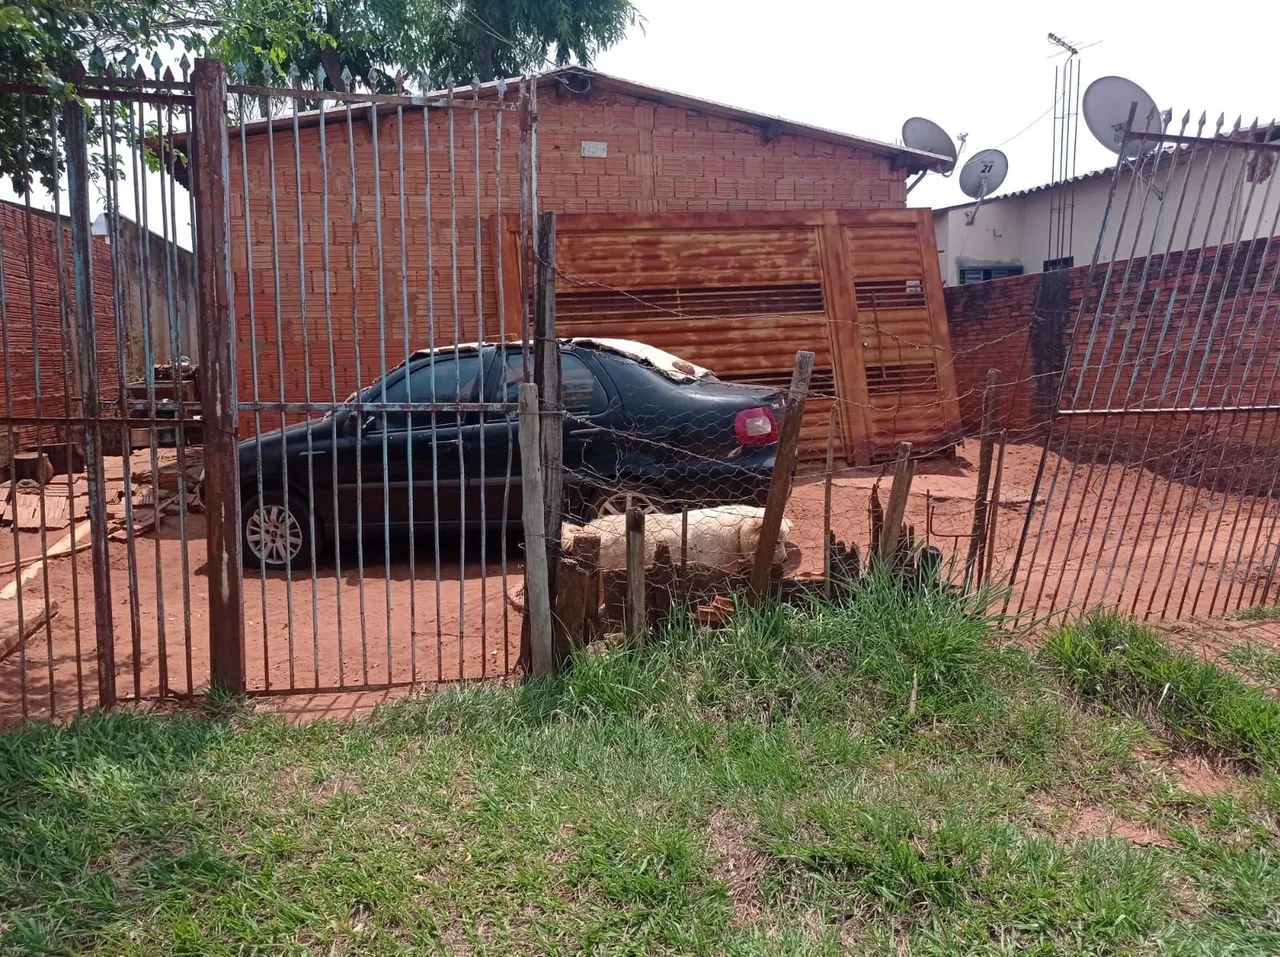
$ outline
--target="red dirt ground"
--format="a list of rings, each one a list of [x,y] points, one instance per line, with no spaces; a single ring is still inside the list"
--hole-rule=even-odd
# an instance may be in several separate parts
[[[349,713],[383,699],[388,693],[359,686],[428,684],[506,675],[514,669],[519,645],[519,616],[503,596],[522,581],[521,544],[508,543],[504,582],[499,544],[490,539],[481,567],[478,539],[467,540],[465,565],[456,541],[442,547],[439,588],[429,541],[415,546],[413,575],[406,543],[392,545],[389,567],[380,540],[364,543],[364,578],[356,573],[354,544],[342,545],[340,573],[332,555],[318,562],[314,587],[308,567],[287,576],[247,571],[244,584],[248,687],[273,694],[269,704],[294,718]],[[1194,495],[1148,470],[1062,461],[1052,508],[1036,508],[1012,610],[1065,611],[1105,601],[1157,617],[1216,616],[1229,607],[1257,602],[1274,554],[1270,502],[1204,492]],[[164,687],[179,695],[201,690],[209,680],[205,516],[191,513],[186,520],[186,567],[176,515],[136,539],[133,560],[125,543],[110,543],[117,686],[121,697],[153,698]],[[48,563],[48,588],[40,574],[22,589],[25,617],[44,606],[45,597],[58,605],[58,617],[0,663],[0,726],[21,717],[23,699],[31,716],[68,715],[97,701],[90,552]],[[972,519],[976,450],[971,441],[956,458],[920,461],[906,513],[919,541],[941,546],[950,575],[960,575]],[[1041,453],[1040,447],[1024,443],[1007,448],[991,579],[1000,584],[1011,569]],[[869,537],[868,498],[879,481],[881,502],[887,502],[891,467],[843,470],[833,480],[832,528],[840,539],[865,544]],[[821,574],[824,482],[801,477],[788,504],[792,541],[801,548],[800,576]],[[40,553],[40,532],[18,534],[23,561]],[[14,557],[14,532],[0,528],[0,564]],[[0,624],[17,618],[16,601],[0,600]],[[46,546],[67,535],[64,529],[46,532]],[[1052,456],[1045,477],[1046,490],[1059,463]],[[136,597],[132,598],[128,570],[136,571]],[[303,695],[274,698],[291,687]],[[1062,492],[1074,467],[1070,496]],[[1033,546],[1043,520],[1042,545]]]

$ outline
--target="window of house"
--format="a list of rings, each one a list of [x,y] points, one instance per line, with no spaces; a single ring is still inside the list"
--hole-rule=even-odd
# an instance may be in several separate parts
[[[1009,277],[1022,275],[1024,271],[1022,265],[1008,265],[1006,266],[965,267],[960,268],[960,284],[967,284]]]
[[[1063,257],[1045,260],[1041,271],[1046,272],[1072,268],[1074,267],[1074,256]]]

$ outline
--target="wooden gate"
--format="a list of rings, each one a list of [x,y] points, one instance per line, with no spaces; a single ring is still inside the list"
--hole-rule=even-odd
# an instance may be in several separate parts
[[[843,453],[848,461],[863,464],[891,452],[898,441],[912,441],[918,449],[938,449],[954,444],[962,436],[939,270],[929,211],[900,209],[632,215],[574,214],[557,216],[557,335],[634,338],[711,368],[725,380],[786,385],[796,350],[811,350],[816,356],[812,390],[801,433],[801,449],[810,456],[824,452],[828,417],[834,410],[840,417]],[[508,230],[507,282],[513,293],[520,285],[514,231]],[[519,333],[520,314],[509,309],[505,319],[508,332]]]

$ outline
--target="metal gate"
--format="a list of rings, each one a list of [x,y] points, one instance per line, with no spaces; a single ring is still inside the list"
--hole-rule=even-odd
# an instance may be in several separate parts
[[[250,692],[375,688],[506,674],[516,662],[520,476],[515,439],[515,387],[527,377],[535,163],[532,87],[496,83],[415,95],[382,96],[237,86],[218,62],[184,60],[177,68],[79,79],[74,101],[38,88],[0,82],[0,112],[21,120],[27,176],[17,203],[0,202],[0,318],[4,355],[0,434],[9,468],[0,527],[0,724],[30,716],[59,717],[121,700],[192,697],[213,681]],[[519,212],[518,262],[504,262],[496,222]],[[522,329],[504,343],[500,317],[513,295],[521,302]]]
[[[1188,114],[1177,127],[1158,133],[1130,134],[1116,171],[1089,281],[1083,290],[1069,288],[1063,273],[1044,275],[1040,304],[1074,308],[1057,404],[1014,562],[1014,608],[1063,615],[1100,604],[1145,617],[1207,616],[1274,600],[1280,541],[1277,453],[1280,424],[1280,265],[1280,186],[1275,175],[1280,146],[1275,123],[1208,127],[1203,114],[1194,126]]]

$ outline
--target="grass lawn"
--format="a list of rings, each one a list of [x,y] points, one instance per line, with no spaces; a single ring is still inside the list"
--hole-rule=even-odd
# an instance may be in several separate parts
[[[0,737],[0,951],[17,953],[652,954],[1280,953],[1280,701],[1224,672],[1172,653],[1140,628],[1096,617],[1057,634],[1035,655],[1000,644],[978,601],[903,588],[881,577],[833,605],[741,613],[724,632],[673,629],[640,652],[615,648],[579,653],[569,676],[515,687],[471,687],[404,700],[360,721],[293,726],[233,709],[218,717],[92,715],[69,727],[34,726]]]

